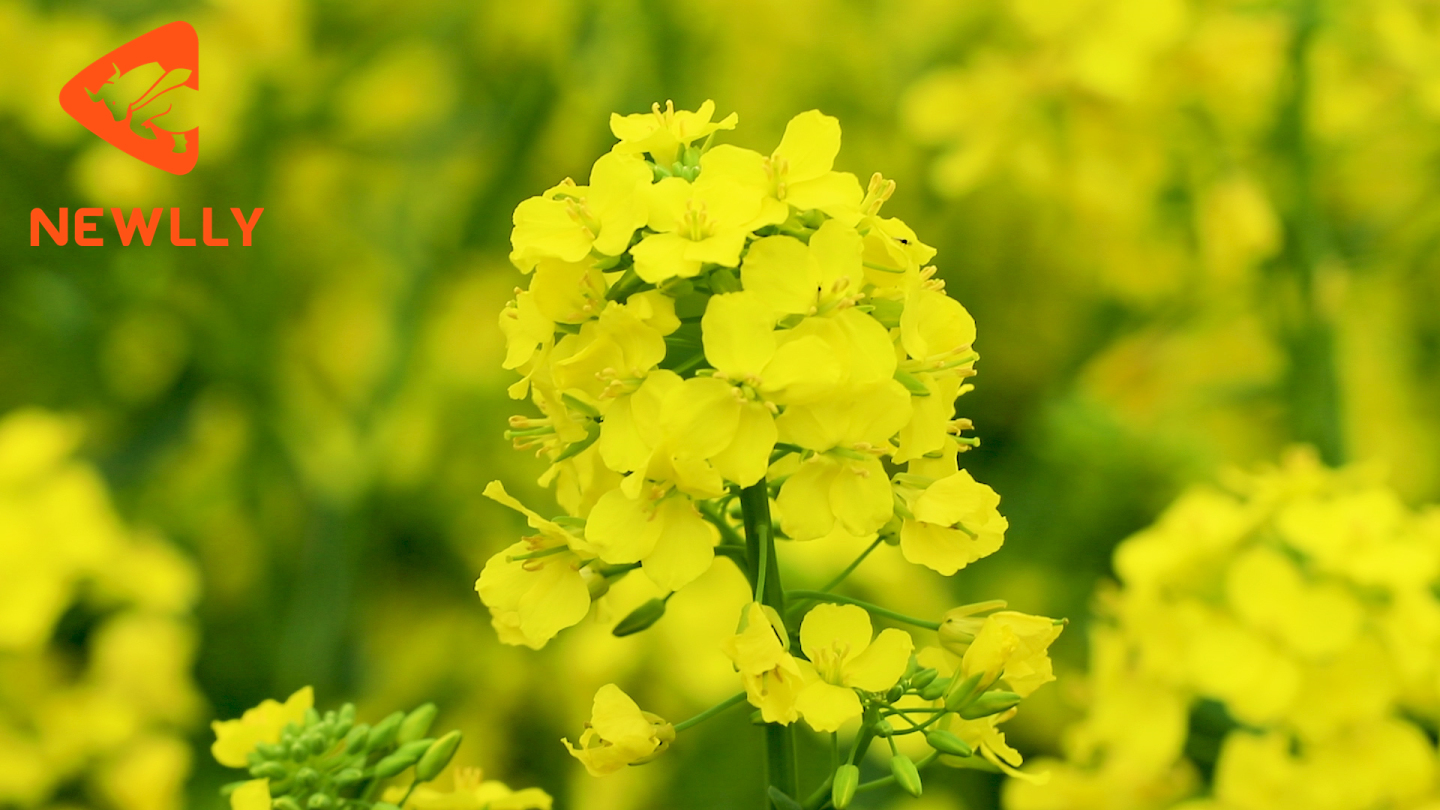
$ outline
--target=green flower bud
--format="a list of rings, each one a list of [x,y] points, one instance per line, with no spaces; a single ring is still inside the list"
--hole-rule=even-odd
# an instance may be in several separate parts
[[[857,766],[850,764],[840,765],[836,771],[832,783],[832,803],[837,810],[845,810],[852,801],[859,783],[859,770]]]
[[[297,771],[294,776],[295,784],[301,788],[307,788],[315,784],[319,778],[319,774],[315,769],[308,767],[304,767]]]
[[[925,739],[932,748],[941,753],[961,757],[968,757],[973,755],[973,750],[969,744],[953,733],[945,730],[932,730],[925,735]]]
[[[389,746],[395,739],[405,716],[404,712],[396,711],[379,722],[370,730],[366,744],[366,750],[374,752]]]
[[[918,771],[913,761],[905,755],[894,755],[891,760],[891,769],[897,783],[901,788],[914,797],[918,797],[922,795],[923,788]]]
[[[448,764],[453,757],[462,739],[461,731],[453,730],[434,742],[423,755],[416,767],[416,780],[422,782],[427,782],[435,779]]]
[[[963,680],[952,683],[945,697],[945,709],[955,711],[968,704],[974,696],[974,692],[979,683],[981,673],[977,673]]]
[[[333,778],[335,784],[342,787],[350,785],[361,781],[364,777],[363,771],[357,768],[346,768],[337,773]]]
[[[657,622],[664,616],[666,609],[666,599],[655,598],[648,601],[632,611],[617,624],[611,633],[617,637],[624,637],[645,630]]]
[[[320,715],[313,707],[306,709],[304,716],[304,726],[308,727],[316,725],[320,722]]]
[[[272,800],[272,807],[275,810],[303,810],[301,805],[294,798],[287,796],[281,796]]]
[[[352,728],[347,735],[345,739],[345,753],[350,754],[357,753],[363,749],[368,738],[369,730],[369,726],[363,723]]]
[[[324,735],[318,734],[307,736],[306,742],[311,753],[317,756],[326,752],[330,746],[330,742]]]
[[[288,769],[280,762],[264,762],[249,769],[249,773],[255,778],[278,779],[283,778],[289,774]]]
[[[953,679],[947,678],[936,678],[921,689],[920,696],[926,700],[934,700],[938,699],[945,694]]]
[[[433,702],[424,704],[410,712],[401,723],[396,738],[397,742],[403,744],[418,740],[426,735],[438,712],[437,706]]]
[[[879,737],[883,738],[891,736],[894,732],[893,726],[886,720],[881,719],[874,725],[874,733]]]
[[[356,708],[354,704],[346,702],[338,711],[337,716],[342,723],[353,723],[356,716]]]
[[[909,684],[912,688],[919,689],[923,689],[935,680],[938,675],[938,671],[933,668],[925,668],[914,673],[909,679]]]
[[[254,749],[260,756],[269,759],[283,759],[287,750],[278,744],[263,742],[258,742]]]
[[[297,739],[290,744],[288,752],[288,758],[296,762],[302,762],[310,759],[310,749],[303,739]]]
[[[310,796],[307,802],[307,807],[313,810],[323,810],[332,806],[334,801],[330,795],[322,793],[317,793]]]
[[[887,703],[893,703],[899,700],[904,693],[904,688],[898,683],[886,692],[885,698]]]
[[[994,690],[983,694],[959,711],[960,716],[967,720],[973,720],[1003,712],[1021,703],[1021,697],[1013,692]]]
[[[423,739],[412,741],[398,747],[395,753],[418,757],[424,754],[431,746],[436,741],[432,738],[423,738]]]
[[[411,753],[397,751],[380,760],[375,766],[374,771],[376,778],[387,778],[397,775],[415,764],[423,752]]]

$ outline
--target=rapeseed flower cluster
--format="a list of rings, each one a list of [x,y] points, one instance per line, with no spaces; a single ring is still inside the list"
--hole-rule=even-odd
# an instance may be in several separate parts
[[[313,691],[308,685],[294,693],[283,703],[268,699],[236,719],[211,723],[216,738],[211,750],[217,762],[228,767],[248,769],[250,779],[229,783],[220,791],[229,797],[231,810],[396,810],[406,806],[422,810],[550,810],[552,799],[538,788],[513,791],[499,781],[484,781],[478,769],[451,769],[454,787],[446,792],[427,786],[445,771],[463,740],[460,731],[451,731],[438,737],[427,736],[439,710],[433,702],[424,704],[409,712],[396,711],[372,725],[356,721],[356,707],[350,703],[322,715],[315,710]],[[391,781],[404,776],[403,783]]]
[[[1012,784],[1005,798],[1008,810],[1183,807],[1187,810],[1346,810],[1377,807],[1432,808],[1440,805],[1440,781],[1433,731],[1440,699],[1440,602],[1433,587],[1440,572],[1440,512],[1410,510],[1374,475],[1362,469],[1331,470],[1299,451],[1277,468],[1231,478],[1224,489],[1202,488],[1187,492],[1151,527],[1121,543],[1113,559],[1121,585],[1102,598],[1103,622],[1092,633],[1089,713],[1065,735],[1066,761],[1049,764],[1054,777],[1047,786]]]
[[[547,519],[492,482],[484,494],[524,515],[534,533],[491,557],[476,585],[502,641],[537,648],[582,619],[619,579],[638,572],[663,593],[617,623],[616,636],[639,632],[663,618],[669,595],[688,586],[724,555],[745,573],[755,596],[724,647],[746,690],[713,711],[746,699],[773,731],[801,720],[820,733],[858,726],[848,760],[827,781],[837,807],[846,807],[857,786],[849,775],[873,740],[911,733],[943,734],[934,751],[1011,770],[1021,761],[995,729],[1026,693],[1052,677],[1045,651],[1061,628],[1049,619],[993,612],[1003,602],[962,610],[964,631],[829,593],[879,544],[895,545],[906,560],[948,576],[1000,548],[1007,525],[995,492],[958,467],[958,454],[978,443],[954,408],[975,373],[975,322],[927,263],[936,254],[903,222],[880,213],[896,186],[877,173],[866,183],[834,167],[842,138],[838,120],[815,110],[796,115],[769,154],[715,142],[738,124],[734,113],[718,120],[709,101],[693,112],[666,107],[610,120],[617,144],[595,162],[586,185],[567,179],[515,208],[511,260],[531,281],[500,314],[507,345],[504,365],[522,375],[509,394],[531,400],[540,415],[511,417],[509,438],[550,463],[539,483],[554,489],[564,515]],[[675,725],[656,717],[611,683],[597,693],[592,721],[570,751],[596,776],[651,760],[709,712]],[[869,549],[822,591],[786,591],[780,586],[777,544],[871,539]],[[937,631],[952,649],[922,649],[901,629],[873,630],[872,615]],[[918,796],[918,769],[891,741],[893,779]],[[794,798],[793,772],[788,784],[771,759],[771,790]]]
[[[202,700],[190,675],[197,640],[188,615],[198,594],[198,579],[190,561],[158,538],[126,527],[113,508],[106,485],[94,466],[74,456],[82,432],[79,421],[35,408],[0,417],[0,763],[0,806],[40,807],[65,790],[85,789],[100,806],[125,810],[179,809],[191,757],[185,735],[202,710]]]

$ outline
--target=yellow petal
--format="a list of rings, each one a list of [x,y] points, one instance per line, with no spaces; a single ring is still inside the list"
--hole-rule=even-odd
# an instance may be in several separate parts
[[[703,459],[710,458],[728,447],[736,437],[742,406],[736,395],[736,389],[729,382],[713,377],[697,377],[685,381],[668,395],[663,405],[661,425],[672,449],[680,458]]]
[[[660,233],[647,237],[630,249],[636,273],[645,281],[656,284],[675,277],[688,278],[699,274],[702,262],[686,257],[692,243],[675,233]]]
[[[591,721],[591,726],[601,738],[623,749],[631,751],[645,751],[654,747],[654,728],[651,722],[645,718],[636,702],[614,684],[607,684],[599,688],[594,698]]]
[[[603,495],[596,503],[586,521],[585,538],[601,559],[610,564],[622,564],[638,562],[654,548],[657,537],[653,522],[654,516],[649,502],[645,499],[628,497],[623,491],[616,489]]]
[[[772,316],[767,306],[753,293],[743,291],[713,296],[709,301],[702,319],[703,342],[706,358],[717,370],[736,380],[760,374],[775,352],[775,339]]]
[[[573,558],[568,561],[555,560],[547,562],[536,576],[531,588],[522,597],[517,608],[520,615],[520,630],[524,635],[528,646],[539,648],[560,631],[581,621],[588,612],[590,604],[589,589],[576,567]]]
[[[858,697],[852,689],[831,684],[817,678],[804,686],[796,698],[795,708],[816,732],[836,732],[847,722],[860,717],[862,708]]]
[[[763,237],[752,244],[741,266],[741,280],[744,288],[776,313],[787,314],[807,314],[815,307],[819,288],[819,270],[811,256],[811,249],[797,239],[787,236]]]
[[[871,643],[872,627],[868,613],[859,606],[821,603],[810,610],[803,619],[800,634],[801,648],[812,661],[837,651],[843,653],[843,660],[847,661],[857,655]]]
[[[230,806],[232,810],[270,810],[272,800],[268,785],[268,779],[257,779],[244,782],[230,794]]]
[[[659,503],[656,512],[657,536],[652,551],[644,557],[643,566],[646,575],[659,587],[667,591],[676,591],[692,582],[709,569],[714,557],[714,547],[719,538],[716,529],[702,518],[688,498],[670,497]]]
[[[857,209],[863,200],[864,192],[855,174],[831,171],[813,179],[787,184],[785,202],[799,210],[818,209],[834,217],[846,216]],[[839,219],[830,221],[842,224]]]
[[[841,146],[841,129],[837,118],[825,115],[817,110],[810,110],[795,116],[788,123],[779,145],[774,152],[774,158],[781,159],[787,164],[786,176],[791,183],[814,179],[830,171]]]
[[[778,432],[773,417],[765,406],[756,402],[747,402],[740,406],[739,417],[732,442],[722,451],[710,459],[715,471],[725,478],[743,487],[752,485],[764,476],[769,465],[769,459],[778,438]]]
[[[882,463],[877,458],[863,461],[848,461],[841,464],[831,484],[829,496],[832,510],[837,520],[851,535],[862,536],[878,531],[893,515],[894,507],[892,491]]]
[[[805,463],[783,483],[776,500],[782,529],[786,535],[796,540],[811,540],[828,535],[834,527],[835,517],[831,509],[829,495],[831,484],[838,470],[834,462],[822,457],[817,457]]]
[[[882,631],[862,653],[845,665],[844,670],[846,684],[871,692],[882,692],[891,688],[905,672],[913,647],[913,641],[907,632],[893,628],[889,628]]]

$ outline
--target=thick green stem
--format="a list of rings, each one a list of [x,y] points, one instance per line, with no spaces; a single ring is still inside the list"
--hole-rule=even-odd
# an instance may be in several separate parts
[[[767,481],[762,480],[742,490],[740,501],[742,512],[750,578],[756,589],[755,599],[784,615],[784,594],[774,542],[773,525],[770,513]],[[776,788],[792,798],[799,794],[793,729],[788,726],[773,723],[764,725],[767,785]],[[765,807],[772,804],[767,797]]]
[[[1310,88],[1309,54],[1319,24],[1316,0],[1295,0],[1294,31],[1289,51],[1290,88],[1282,103],[1278,120],[1276,144],[1282,155],[1283,174],[1290,202],[1285,216],[1286,242],[1282,263],[1291,271],[1287,280],[1294,288],[1295,305],[1282,314],[1281,333],[1290,360],[1285,384],[1293,433],[1297,439],[1313,444],[1327,464],[1343,464],[1345,454],[1342,395],[1336,363],[1335,328],[1323,302],[1322,273],[1327,256],[1332,252],[1331,239],[1315,188],[1313,155],[1307,125]]]

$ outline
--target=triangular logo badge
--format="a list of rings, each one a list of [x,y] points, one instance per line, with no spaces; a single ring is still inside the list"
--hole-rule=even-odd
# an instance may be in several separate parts
[[[94,134],[128,154],[148,164],[180,176],[193,170],[198,156],[198,35],[188,22],[172,22],[140,36],[95,61],[66,83],[60,94],[60,104],[65,111]]]

